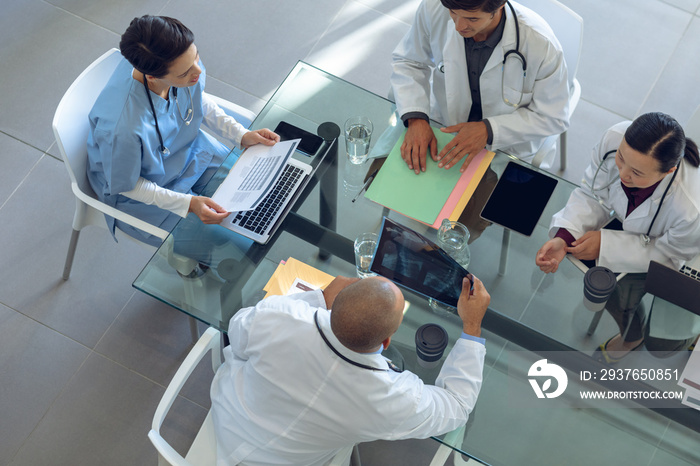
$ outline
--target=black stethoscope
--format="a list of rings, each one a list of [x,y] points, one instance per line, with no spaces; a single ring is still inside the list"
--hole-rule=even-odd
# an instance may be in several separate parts
[[[672,185],[679,170],[682,159],[680,160],[676,166],[670,181],[663,193],[655,214],[645,234],[640,235],[642,245],[646,247],[650,244],[651,240],[649,235],[669,190]],[[598,191],[609,188],[613,184],[619,179],[619,175],[604,187],[595,188],[595,182],[599,172],[608,157],[612,154],[616,153],[618,149],[614,149],[605,153],[597,168],[592,181],[591,192],[598,202],[602,203],[602,199],[595,193]]]
[[[378,368],[363,364],[359,363],[348,358],[343,355],[332,345],[323,332],[318,321],[318,311],[315,311],[314,318],[315,324],[323,340],[326,344],[332,351],[335,354],[344,361],[350,364],[363,369],[375,371],[384,372],[391,370],[397,372],[403,372],[390,361],[386,360],[388,367],[387,369]]]
[[[155,122],[155,127],[160,143],[160,151],[163,156],[167,156],[171,153],[168,148],[164,146],[163,138],[159,129],[157,116],[147,83],[147,79],[145,74],[143,74],[143,82]],[[186,88],[189,100],[189,106],[186,110],[185,116],[183,118],[182,114],[177,96],[178,87],[174,87],[173,92],[178,115],[185,125],[189,126],[194,117],[192,95],[189,87]]]

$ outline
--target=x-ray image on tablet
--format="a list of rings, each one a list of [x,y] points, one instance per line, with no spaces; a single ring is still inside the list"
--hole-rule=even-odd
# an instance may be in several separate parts
[[[463,279],[469,273],[437,245],[418,233],[385,217],[384,217],[381,231],[376,251],[370,270],[390,280],[399,285],[450,306],[456,307],[461,292]]]
[[[515,162],[509,162],[481,213],[482,218],[527,236],[531,235],[545,208],[557,184],[557,180],[540,172]]]

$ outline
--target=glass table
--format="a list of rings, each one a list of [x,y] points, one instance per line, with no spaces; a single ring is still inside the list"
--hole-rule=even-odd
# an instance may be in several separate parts
[[[658,400],[652,404],[631,400],[584,402],[577,395],[585,388],[624,391],[681,390],[673,380],[616,380],[605,382],[581,374],[601,374],[606,368],[588,356],[601,341],[618,332],[612,320],[604,316],[593,338],[586,331],[593,316],[582,304],[582,273],[566,260],[556,274],[544,275],[534,264],[535,253],[547,239],[550,217],[564,205],[575,185],[561,178],[531,237],[525,237],[492,224],[472,243],[469,270],[482,280],[493,298],[483,324],[488,351],[480,400],[466,428],[435,440],[489,464],[523,463],[523,458],[536,458],[538,464],[587,464],[596,460],[655,464],[647,458],[663,458],[659,464],[700,464],[700,412],[682,406],[678,400]],[[383,214],[433,239],[437,231],[361,197],[354,201],[370,164],[352,165],[346,160],[343,136],[326,141],[315,157],[296,152],[294,156],[314,166],[314,176],[274,236],[263,246],[217,225],[204,225],[191,214],[178,224],[135,280],[134,287],[224,332],[231,317],[242,307],[253,305],[264,296],[263,288],[280,262],[292,257],[333,275],[355,276],[353,241],[362,232],[378,231]],[[282,120],[314,133],[322,123],[333,122],[340,128],[349,116],[367,115],[374,124],[372,155],[387,155],[399,132],[394,103],[300,61],[279,87],[250,127],[274,129]],[[423,297],[404,290],[409,307],[391,346],[402,354],[406,368],[416,373],[427,383],[433,383],[439,369],[425,370],[416,363],[414,331],[424,323],[435,322],[447,329],[451,346],[461,333],[461,322],[454,313],[432,311]],[[567,393],[555,399],[537,399],[528,371],[534,363],[545,358],[568,371]],[[680,354],[668,360],[659,360],[640,354],[629,362],[653,369],[681,369],[688,355]],[[234,150],[208,185],[205,194],[213,194],[240,152]],[[497,177],[512,158],[499,151],[490,166]]]

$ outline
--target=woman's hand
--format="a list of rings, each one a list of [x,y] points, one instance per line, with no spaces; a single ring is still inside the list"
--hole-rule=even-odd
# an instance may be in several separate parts
[[[594,260],[598,258],[600,253],[601,237],[601,231],[588,231],[577,240],[573,242],[571,247],[566,247],[566,252],[570,253],[579,260]]]
[[[269,146],[273,145],[280,141],[280,136],[275,133],[267,128],[262,129],[250,131],[244,134],[241,140],[241,147],[246,148],[258,144],[263,144]]]
[[[189,212],[195,213],[202,222],[206,224],[218,224],[229,215],[229,212],[224,209],[210,198],[203,196],[193,196],[190,202]]]
[[[537,253],[536,258],[536,264],[544,273],[553,273],[557,271],[559,265],[566,255],[567,251],[567,246],[565,241],[561,238],[556,237],[546,242]]]

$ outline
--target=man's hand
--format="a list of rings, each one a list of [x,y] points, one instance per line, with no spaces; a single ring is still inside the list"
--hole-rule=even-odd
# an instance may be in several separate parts
[[[464,172],[471,161],[486,145],[488,140],[488,131],[485,123],[481,122],[467,122],[443,128],[440,130],[446,133],[458,133],[440,152],[437,157],[439,167],[443,167],[448,170],[466,155],[467,157],[459,171]]]
[[[555,237],[544,244],[537,253],[536,258],[536,264],[544,273],[553,273],[558,270],[558,266],[564,258],[566,256],[567,250],[566,242],[561,238]]]
[[[579,260],[594,260],[598,258],[600,254],[601,238],[601,231],[589,231],[572,243],[572,247],[566,248],[566,252],[570,253]]]
[[[210,198],[203,196],[192,196],[188,212],[192,212],[196,214],[204,224],[218,224],[229,215],[229,212],[224,209]]]
[[[260,143],[269,146],[273,145],[280,141],[280,136],[275,133],[267,128],[263,128],[258,130],[250,131],[244,134],[241,140],[241,147],[246,148]]]
[[[437,140],[428,122],[422,119],[408,119],[408,126],[403,143],[401,146],[401,156],[410,169],[414,170],[416,174],[426,170],[427,151],[430,150],[431,157],[436,161],[437,153]]]
[[[464,278],[462,284],[462,290],[459,298],[457,307],[458,313],[463,322],[463,331],[468,334],[474,336],[479,337],[481,333],[481,323],[490,302],[490,296],[483,284],[480,280],[472,275],[469,275],[474,282],[473,291],[470,291],[471,285],[469,278]]]
[[[348,286],[360,280],[359,278],[352,278],[341,276],[336,276],[331,283],[327,285],[323,292],[324,297],[327,309],[331,309],[334,301],[339,292]]]

